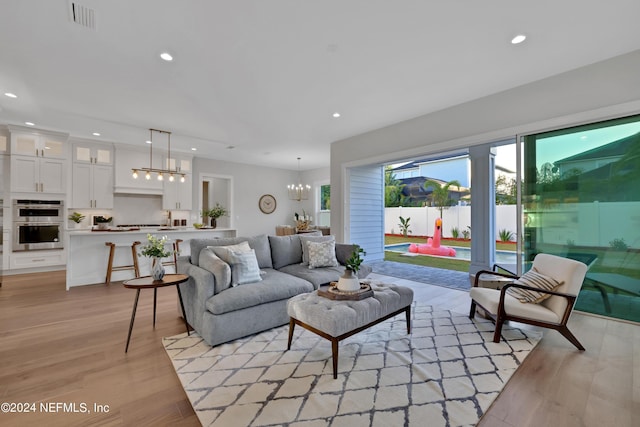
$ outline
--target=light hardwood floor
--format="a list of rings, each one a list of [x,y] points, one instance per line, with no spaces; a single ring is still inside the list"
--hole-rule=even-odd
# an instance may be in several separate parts
[[[161,343],[161,338],[184,332],[184,324],[178,314],[175,288],[159,288],[156,329],[152,328],[152,291],[142,291],[129,351],[126,355],[124,348],[135,293],[119,284],[78,287],[65,292],[64,271],[5,277],[0,293],[0,402],[33,403],[48,402],[87,404],[92,413],[44,413],[40,411],[28,414],[0,413],[0,426],[52,425],[57,426],[120,425],[152,425],[197,426],[199,422],[188,401]],[[640,421],[640,326],[573,313],[570,327],[587,348],[587,352],[579,352],[555,331],[547,331],[544,338],[512,378],[479,425],[490,426],[638,426]],[[378,278],[413,287],[416,300],[468,314],[469,298],[466,292],[373,275]],[[93,413],[93,404],[109,406],[108,413]]]

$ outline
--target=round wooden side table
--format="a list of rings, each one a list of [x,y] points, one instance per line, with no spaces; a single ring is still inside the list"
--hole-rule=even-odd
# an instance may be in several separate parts
[[[143,289],[153,289],[154,293],[153,314],[153,325],[155,329],[157,294],[157,289],[161,287],[172,286],[176,286],[183,317],[188,335],[189,335],[189,328],[180,289],[179,284],[185,282],[189,279],[189,276],[184,274],[166,274],[162,280],[154,281],[151,276],[146,276],[128,280],[123,282],[123,287],[136,290],[136,294],[132,312],[129,330],[125,350],[127,353],[130,340],[139,298],[140,292]]]

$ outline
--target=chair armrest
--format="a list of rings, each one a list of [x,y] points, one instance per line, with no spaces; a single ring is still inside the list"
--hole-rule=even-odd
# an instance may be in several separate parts
[[[475,273],[474,287],[478,287],[478,285],[479,279],[482,274],[488,274],[509,278],[517,279],[519,277],[511,274],[497,272],[490,270],[481,270]]]

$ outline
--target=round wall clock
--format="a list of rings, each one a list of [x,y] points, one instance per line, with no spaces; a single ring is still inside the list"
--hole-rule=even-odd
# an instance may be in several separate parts
[[[266,214],[269,214],[275,211],[276,207],[276,200],[273,196],[269,194],[264,194],[266,195],[261,196],[259,200],[259,207],[262,212]]]

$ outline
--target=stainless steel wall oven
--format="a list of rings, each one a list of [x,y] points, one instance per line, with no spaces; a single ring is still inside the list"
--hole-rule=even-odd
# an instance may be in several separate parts
[[[64,203],[59,200],[50,201],[42,200],[33,200],[17,199],[13,201],[13,222],[14,228],[13,251],[45,250],[50,249],[63,249],[63,240],[62,236],[64,228]]]

